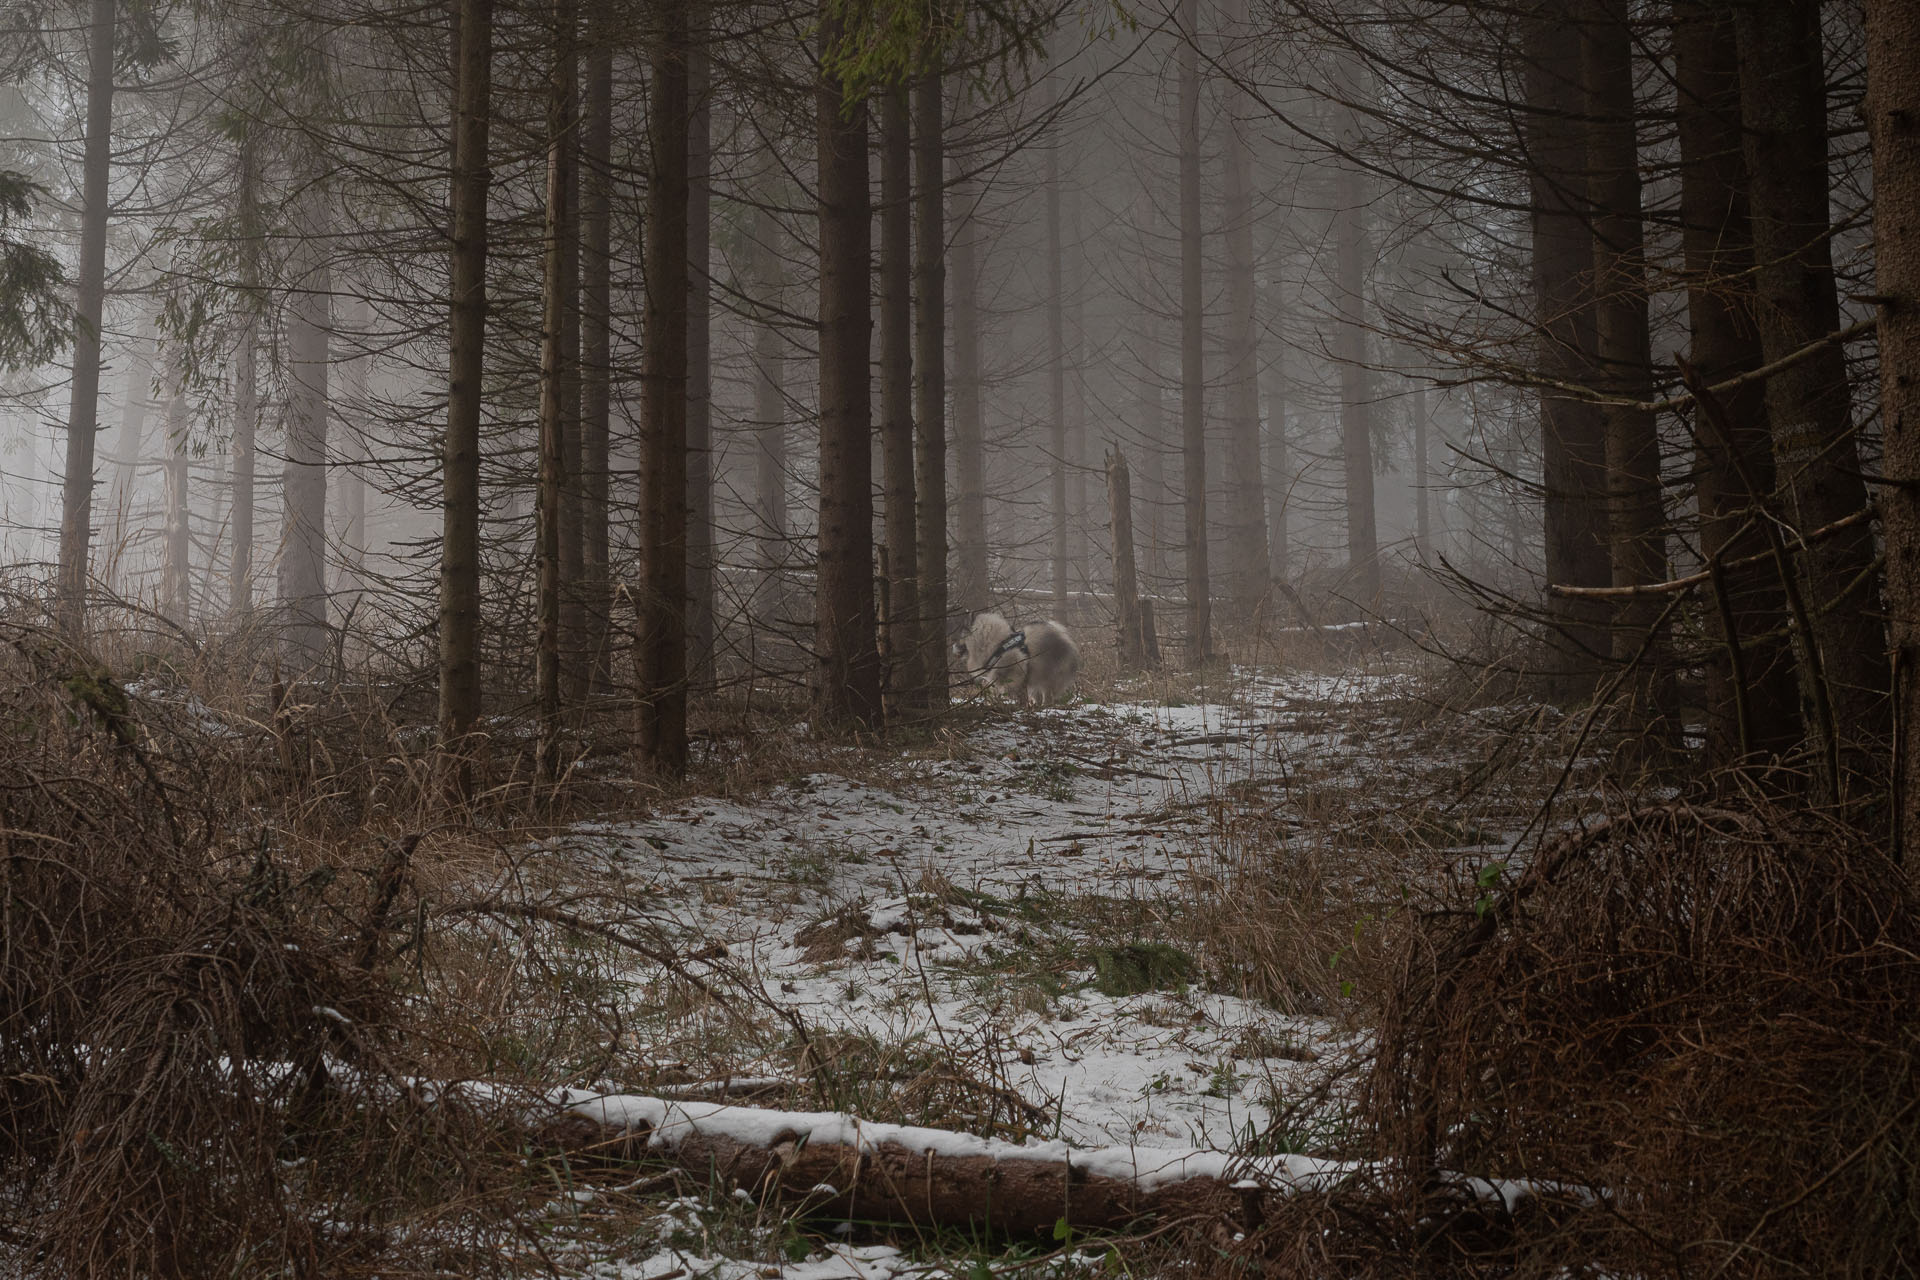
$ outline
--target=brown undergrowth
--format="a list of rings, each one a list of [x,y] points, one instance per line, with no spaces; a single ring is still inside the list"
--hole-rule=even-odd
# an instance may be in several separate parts
[[[1300,1197],[1237,1252],[1230,1268],[1328,1275],[1894,1276],[1920,1268],[1920,929],[1907,876],[1849,826],[1820,815],[1750,803],[1737,809],[1677,803],[1619,811],[1546,842],[1515,877],[1470,882],[1456,908],[1406,936],[1360,1115],[1380,1172],[1327,1195]],[[1454,1175],[1511,1180],[1526,1196],[1510,1217]]]
[[[407,872],[419,834],[383,838],[363,824],[347,840],[338,825],[311,823],[311,796],[262,778],[254,738],[206,722],[203,713],[140,700],[91,658],[35,627],[0,622],[0,1057],[0,1252],[5,1265],[44,1276],[349,1274],[372,1264],[493,1274],[529,1246],[519,1207],[530,1192],[513,1109],[478,1092],[457,1098],[422,1085],[428,1058],[472,1060],[458,1023],[418,996],[404,952],[425,942]]]

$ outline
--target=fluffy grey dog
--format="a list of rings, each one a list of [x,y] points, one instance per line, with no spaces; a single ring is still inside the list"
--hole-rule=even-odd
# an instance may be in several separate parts
[[[989,687],[998,686],[1016,700],[1042,706],[1065,699],[1072,691],[1081,662],[1077,646],[1063,625],[1051,620],[1032,623],[1016,631],[1000,613],[990,612],[977,615],[966,635],[954,644],[954,653],[964,659],[968,674]]]

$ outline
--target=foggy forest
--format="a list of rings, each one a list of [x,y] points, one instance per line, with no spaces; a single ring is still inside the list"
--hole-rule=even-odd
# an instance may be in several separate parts
[[[1920,677],[1920,245],[1920,3],[1882,0],[5,0],[0,6],[0,1276],[559,1276],[619,1280],[1259,1280],[1264,1277],[1889,1277],[1920,1274]]]

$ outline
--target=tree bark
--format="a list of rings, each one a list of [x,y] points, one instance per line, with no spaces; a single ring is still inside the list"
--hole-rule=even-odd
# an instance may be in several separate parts
[[[488,206],[493,0],[459,0],[455,98],[453,176],[450,195],[452,231],[450,295],[448,418],[442,446],[442,535],[439,607],[439,744],[452,763],[451,783],[461,797],[472,793],[472,748],[469,739],[478,720],[481,694],[478,663],[480,482],[479,459],[487,296]]]
[[[611,618],[609,475],[610,465],[612,345],[611,277],[613,266],[611,238],[613,60],[610,0],[595,0],[589,21],[580,184],[581,282],[580,313],[580,463],[578,475],[582,526],[581,598],[584,629],[581,660],[589,695],[606,692],[611,678],[609,642]]]
[[[846,104],[839,80],[824,71],[816,86],[818,155],[819,289],[819,528],[816,577],[816,646],[815,715],[821,729],[882,727],[873,579],[870,354],[871,209],[868,182],[867,112],[863,104]],[[820,26],[823,51],[841,36],[839,20],[828,15]]]
[[[346,430],[338,490],[341,566],[338,584],[350,612],[364,586],[366,539],[366,488],[363,469],[369,458],[369,441],[371,428],[369,370],[370,358],[364,348],[371,325],[371,311],[364,299],[353,302],[351,325],[360,348],[342,361],[343,389],[341,413]]]
[[[100,576],[117,590],[126,591],[122,569],[132,535],[132,512],[145,445],[145,424],[152,393],[155,322],[151,314],[143,308],[128,350],[128,363],[121,423],[116,444],[113,477],[109,493],[108,522],[101,541],[106,559]],[[244,426],[236,414],[235,430],[236,449]]]
[[[1254,106],[1247,88],[1252,41],[1247,34],[1247,0],[1228,0],[1226,65],[1230,77],[1224,181],[1227,328],[1225,369],[1229,436],[1225,555],[1228,565],[1226,592],[1241,620],[1250,619],[1267,594],[1271,573],[1261,451],[1256,260],[1254,255],[1253,160],[1249,137]]]
[[[168,396],[165,429],[166,449],[164,472],[165,509],[161,612],[179,627],[185,630],[192,622],[191,579],[190,466],[188,453],[190,426],[185,389],[184,352],[174,351],[168,363]]]
[[[1199,74],[1197,40],[1197,0],[1181,0],[1178,20],[1184,36],[1178,56],[1179,197],[1181,261],[1181,330],[1182,436],[1187,612],[1187,656],[1189,665],[1198,668],[1212,658],[1211,595],[1208,564],[1206,430],[1199,128]]]
[[[1865,107],[1872,147],[1875,201],[1876,289],[1879,298],[1882,410],[1885,426],[1882,468],[1889,482],[1880,492],[1887,559],[1886,595],[1895,669],[1895,852],[1910,870],[1920,864],[1920,770],[1915,767],[1910,737],[1920,720],[1920,499],[1920,408],[1916,408],[1916,378],[1920,376],[1920,10],[1897,0],[1867,0],[1868,87]]]
[[[555,0],[551,10],[554,46],[548,86],[546,141],[548,158],[543,263],[543,327],[540,387],[535,553],[538,579],[535,689],[539,727],[534,776],[543,785],[557,781],[560,769],[565,646],[563,600],[569,586],[566,578],[567,429],[565,384],[568,374],[566,332],[573,318],[568,303],[569,228],[572,223],[575,73],[574,0]]]
[[[1053,608],[1057,616],[1067,615],[1069,584],[1066,371],[1064,274],[1058,138],[1046,144],[1045,202],[1048,284],[1046,320],[1048,339],[1050,523],[1050,559]]]
[[[945,226],[944,209],[944,86],[940,75],[923,76],[912,89],[915,208],[915,256],[913,273],[915,361],[915,482],[918,504],[916,529],[920,692],[914,704],[922,709],[946,707],[948,695],[945,641],[948,614],[947,563],[948,548],[947,509]]]
[[[1581,37],[1565,0],[1543,0],[1523,28],[1527,108],[1524,130],[1531,198],[1532,289],[1537,337],[1536,367],[1544,379],[1565,384],[1585,384],[1593,379],[1592,235],[1586,223]],[[1600,587],[1612,582],[1604,496],[1607,480],[1604,426],[1598,406],[1549,388],[1540,392],[1545,569],[1549,583]],[[1556,682],[1569,697],[1590,688],[1611,648],[1605,605],[1594,599],[1550,596],[1547,604],[1565,664]]]
[[[228,612],[237,621],[250,615],[252,604],[255,498],[259,409],[256,353],[259,341],[260,318],[249,302],[235,354],[235,412],[233,428],[230,497],[232,554],[229,561]]]
[[[1583,62],[1588,114],[1589,199],[1592,206],[1593,277],[1596,291],[1595,340],[1599,388],[1615,400],[1645,404],[1653,398],[1653,384],[1631,32],[1619,0],[1587,0],[1583,29]],[[1614,402],[1603,408],[1611,575],[1613,586],[1649,586],[1667,577],[1659,444],[1654,413]],[[1653,634],[1666,607],[1655,595],[1628,596],[1615,610],[1611,655],[1624,664],[1646,649],[1630,680],[1638,722],[1662,724],[1672,698],[1664,638]]]
[[[691,688],[709,691],[715,681],[716,609],[711,350],[711,79],[704,5],[692,9],[688,70],[689,119],[688,150],[689,195],[688,199],[687,448],[687,646]]]
[[[985,461],[979,314],[978,305],[979,273],[977,225],[972,214],[976,193],[970,184],[956,180],[952,188],[954,234],[953,247],[953,415],[956,515],[954,603],[963,617],[985,610],[991,601],[985,512]]]
[[[1713,385],[1749,372],[1763,364],[1751,278],[1753,262],[1744,159],[1741,148],[1738,56],[1731,13],[1714,0],[1677,0],[1673,7],[1677,126],[1681,158],[1681,217],[1692,362],[1705,382]],[[1713,646],[1706,660],[1706,757],[1714,766],[1767,760],[1790,751],[1802,734],[1784,596],[1775,565],[1760,563],[1724,571],[1724,604],[1707,615]],[[1702,413],[1694,415],[1696,490],[1702,523],[1701,552],[1708,563],[1748,559],[1767,550],[1768,542],[1758,522],[1776,486],[1763,385],[1755,381],[1724,396],[1735,436],[1724,440]]]
[[[918,631],[920,615],[916,576],[918,565],[915,457],[913,433],[912,162],[910,112],[905,85],[885,89],[881,96],[880,158],[881,176],[879,291],[881,431],[888,602],[884,647],[888,662],[887,691],[892,709],[917,708],[925,683],[919,664],[923,646]]]
[[[326,572],[326,512],[329,393],[330,268],[325,255],[326,194],[318,175],[319,157],[308,157],[310,184],[295,213],[300,242],[295,250],[297,272],[289,305],[289,387],[282,487],[284,514],[277,592],[284,619],[284,652],[298,679],[318,669],[327,658],[329,630]]]
[[[1336,235],[1337,307],[1334,355],[1340,370],[1340,416],[1350,590],[1365,609],[1380,608],[1381,585],[1372,450],[1373,420],[1371,379],[1367,365],[1365,270],[1372,257],[1363,216],[1367,198],[1363,174],[1350,166],[1340,170]]]
[[[756,210],[755,244],[758,263],[757,277],[766,318],[755,330],[755,502],[761,578],[756,590],[756,620],[761,627],[783,622],[790,603],[788,578],[791,556],[786,488],[788,467],[785,368],[788,344],[777,319],[785,306],[786,294],[781,227],[770,207]]]
[[[1771,363],[1838,332],[1839,312],[1830,245],[1827,115],[1819,0],[1773,0],[1735,9],[1763,357]],[[1874,615],[1877,599],[1872,530],[1865,523],[1806,548],[1797,561],[1812,632],[1794,634],[1804,722],[1813,736],[1816,758],[1825,762],[1818,785],[1823,794],[1838,795],[1841,740],[1869,738],[1885,725],[1888,678],[1885,631]],[[1784,520],[1802,534],[1862,510],[1866,502],[1843,349],[1831,341],[1810,357],[1767,379],[1766,395]]]
[[[1137,670],[1147,666],[1136,566],[1132,518],[1130,474],[1123,450],[1116,446],[1107,459],[1108,504],[1114,563],[1114,595],[1118,651],[1123,666]]]
[[[76,318],[58,562],[57,607],[61,625],[76,638],[85,632],[89,569],[105,279],[106,236],[109,215],[116,10],[114,0],[92,0],[88,38],[88,87],[86,132],[82,179],[81,241],[76,294]]]
[[[1289,386],[1286,363],[1287,346],[1285,331],[1287,308],[1284,277],[1276,270],[1266,283],[1268,327],[1274,338],[1273,352],[1264,369],[1266,393],[1266,454],[1263,472],[1267,486],[1268,552],[1271,580],[1288,582],[1291,563],[1289,519],[1292,478],[1288,441],[1289,419]]]
[[[651,163],[647,199],[645,338],[642,351],[642,496],[641,575],[636,663],[638,690],[637,738],[640,758],[646,767],[673,777],[684,773],[687,762],[687,617],[688,371],[689,265],[687,256],[690,191],[689,164],[689,0],[657,0],[658,29],[651,50],[652,101],[649,116]]]

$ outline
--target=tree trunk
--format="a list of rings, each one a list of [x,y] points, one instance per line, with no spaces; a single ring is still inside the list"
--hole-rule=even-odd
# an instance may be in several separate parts
[[[478,720],[481,694],[477,647],[479,621],[480,433],[486,316],[487,206],[491,174],[489,151],[493,0],[459,0],[453,172],[450,195],[452,227],[450,296],[448,418],[441,452],[443,527],[440,573],[439,620],[440,695],[438,721],[440,748],[454,763],[450,780],[459,795],[471,794],[471,735]]]
[[[92,0],[88,42],[88,98],[82,182],[81,242],[75,305],[76,324],[67,433],[57,587],[58,613],[61,625],[76,638],[85,632],[88,583],[105,282],[106,242],[110,200],[115,14],[115,0]]]
[[[1114,564],[1114,594],[1118,650],[1123,667],[1137,670],[1146,667],[1146,650],[1136,568],[1132,519],[1130,474],[1123,451],[1117,445],[1107,459],[1108,501]]]
[[[926,683],[919,664],[922,651],[916,573],[918,565],[913,411],[912,160],[909,107],[906,86],[893,86],[881,94],[880,160],[881,174],[879,293],[881,429],[888,606],[886,618],[887,691],[892,709],[917,708]]]
[[[641,574],[636,665],[638,689],[637,738],[640,758],[647,767],[670,776],[684,773],[687,762],[687,613],[688,373],[689,265],[687,261],[689,198],[689,6],[687,0],[657,0],[658,32],[649,57],[653,91],[649,114],[651,165],[647,191],[646,294],[642,356],[642,495]]]
[[[185,389],[184,351],[175,351],[169,362],[169,392],[166,417],[166,457],[164,473],[165,509],[161,612],[179,627],[185,630],[192,622],[189,434],[190,426]]]
[[[1261,452],[1261,435],[1256,302],[1257,265],[1254,253],[1253,160],[1249,139],[1255,107],[1245,87],[1252,42],[1246,30],[1247,0],[1229,0],[1226,17],[1228,25],[1226,60],[1230,77],[1224,181],[1227,322],[1225,370],[1229,436],[1225,558],[1228,564],[1226,590],[1240,619],[1250,619],[1266,595],[1271,574]]]
[[[1424,380],[1418,380],[1415,386],[1412,404],[1413,430],[1413,481],[1415,512],[1415,558],[1424,564],[1429,556],[1432,543],[1432,524],[1430,514],[1430,492],[1429,441],[1430,425],[1428,388]]]
[[[1895,669],[1895,853],[1910,870],[1920,864],[1920,771],[1915,768],[1910,736],[1920,720],[1920,501],[1920,409],[1916,409],[1915,383],[1920,367],[1920,10],[1895,0],[1867,0],[1868,79],[1866,113],[1873,150],[1877,295],[1879,300],[1883,416],[1886,423],[1882,469],[1890,482],[1880,493],[1887,559],[1887,602]]]
[[[117,590],[126,590],[122,569],[133,533],[132,512],[144,447],[145,420],[152,394],[154,336],[155,326],[152,315],[143,309],[129,351],[121,424],[116,444],[113,476],[109,494],[108,522],[103,535],[102,546],[106,561],[101,570],[101,578]],[[243,424],[236,419],[235,430],[237,448]]]
[[[711,344],[711,118],[710,63],[704,45],[709,33],[702,19],[691,33],[688,57],[689,130],[688,135],[688,258],[686,517],[687,597],[687,640],[690,683],[694,689],[707,690],[713,686],[716,636]]]
[[[913,88],[915,215],[915,256],[913,272],[915,353],[915,400],[917,524],[916,528],[920,691],[915,704],[922,709],[946,707],[948,696],[945,638],[947,627],[947,509],[945,333],[944,104],[942,78],[938,74],[924,76]]]
[[[823,729],[882,726],[873,580],[871,463],[870,320],[871,216],[868,177],[867,115],[863,104],[846,104],[840,83],[824,72],[816,85],[820,275],[819,288],[819,527],[816,579],[816,720]],[[821,22],[822,49],[829,48],[842,32],[838,20],[830,16]]]
[[[340,482],[337,488],[342,566],[338,581],[347,613],[351,612],[364,585],[366,538],[366,488],[364,469],[368,460],[371,425],[369,371],[370,358],[365,349],[372,312],[363,298],[352,303],[352,327],[359,349],[342,361],[343,391],[341,410],[347,432],[342,444],[343,464],[339,469]]]
[[[316,670],[326,661],[329,635],[326,571],[326,511],[329,390],[330,269],[325,254],[326,194],[317,175],[319,157],[310,157],[309,185],[295,216],[301,241],[294,250],[298,267],[289,309],[289,386],[282,489],[285,516],[276,595],[284,617],[284,652],[298,679]]]
[[[559,227],[560,273],[559,359],[561,482],[559,498],[560,600],[560,679],[563,705],[577,707],[584,701],[587,686],[585,596],[581,593],[584,571],[584,496],[580,478],[582,454],[580,153],[582,144],[579,93],[578,0],[564,0],[555,6],[566,13],[559,43],[565,60],[565,128],[557,156],[563,168],[562,220]]]
[[[232,619],[241,620],[251,615],[252,595],[257,437],[259,415],[256,352],[259,341],[260,318],[249,303],[235,355],[235,412],[233,428],[230,497],[232,554],[229,561],[228,610]]]
[[[612,607],[609,494],[612,346],[611,276],[613,264],[611,240],[613,63],[610,0],[597,0],[591,12],[582,131],[582,168],[580,178],[581,289],[580,304],[580,462],[578,474],[582,527],[580,592],[583,628],[581,661],[589,695],[607,691],[611,677],[609,641]]]
[[[555,0],[552,8],[554,49],[548,87],[546,143],[548,160],[543,265],[543,331],[541,360],[535,554],[538,580],[535,690],[539,727],[535,761],[536,782],[550,785],[559,778],[565,637],[563,598],[570,585],[566,580],[567,429],[565,383],[568,377],[565,333],[574,317],[568,305],[567,269],[573,183],[575,67],[573,0]]]
[[[1735,9],[1762,349],[1769,364],[1831,336],[1840,326],[1829,237],[1827,117],[1819,0],[1772,0]],[[1877,599],[1872,529],[1865,523],[1806,547],[1798,562],[1812,634],[1795,633],[1803,716],[1824,769],[1818,786],[1823,794],[1838,795],[1841,740],[1868,737],[1886,723],[1886,634],[1874,615]],[[1802,535],[1862,510],[1866,501],[1842,347],[1832,343],[1767,380],[1767,403],[1784,520]]]
[[[1276,270],[1267,282],[1269,330],[1275,337],[1273,353],[1263,373],[1266,386],[1266,454],[1263,472],[1267,483],[1268,552],[1271,580],[1289,581],[1291,562],[1289,511],[1292,486],[1291,463],[1288,446],[1289,399],[1284,328],[1287,311],[1284,280]]]
[[[1564,0],[1545,0],[1525,25],[1527,115],[1525,129],[1531,193],[1532,281],[1539,374],[1552,382],[1582,384],[1593,378],[1592,235],[1585,221],[1584,180],[1586,162],[1581,88],[1582,39]],[[1543,474],[1545,573],[1550,584],[1603,587],[1611,582],[1605,505],[1606,475],[1605,434],[1599,407],[1548,388],[1540,392]],[[1569,696],[1592,686],[1600,661],[1611,653],[1605,606],[1594,599],[1549,596],[1548,605],[1566,664],[1558,682]]]
[[[1617,0],[1587,0],[1583,26],[1583,61],[1588,113],[1588,156],[1595,309],[1595,339],[1599,388],[1616,401],[1644,403],[1653,398],[1653,386],[1631,32]],[[1660,494],[1660,453],[1654,413],[1613,402],[1603,408],[1611,572],[1613,586],[1649,586],[1666,578],[1665,524]],[[1627,686],[1634,691],[1636,719],[1660,722],[1672,701],[1664,639],[1653,634],[1666,607],[1656,595],[1634,595],[1623,600],[1615,610],[1611,652],[1616,661],[1629,662],[1646,649]]]
[[[1762,362],[1750,273],[1753,263],[1744,160],[1741,149],[1738,57],[1731,13],[1713,0],[1677,0],[1673,7],[1677,126],[1681,158],[1681,215],[1692,363],[1708,385],[1757,369]],[[1708,623],[1713,645],[1706,662],[1706,756],[1714,766],[1767,760],[1792,750],[1802,732],[1783,592],[1775,565],[1759,563],[1725,570]],[[1701,552],[1708,563],[1747,559],[1765,552],[1769,544],[1758,521],[1776,486],[1763,385],[1755,381],[1724,396],[1734,439],[1724,440],[1701,413],[1694,416],[1696,490],[1702,523]]]
[[[1179,195],[1181,262],[1181,321],[1182,439],[1186,574],[1185,589],[1188,607],[1188,665],[1199,668],[1212,657],[1211,607],[1207,536],[1207,486],[1200,178],[1199,103],[1200,84],[1197,47],[1197,0],[1180,0],[1179,23],[1184,36],[1179,53]]]
[[[1372,447],[1373,423],[1371,378],[1367,366],[1365,271],[1371,259],[1364,218],[1367,197],[1363,174],[1349,166],[1340,172],[1336,236],[1337,307],[1334,355],[1340,370],[1340,412],[1350,590],[1364,608],[1379,609],[1381,592]]]
[[[1067,614],[1069,584],[1066,373],[1066,355],[1064,321],[1064,276],[1059,159],[1059,141],[1054,139],[1046,147],[1045,201],[1047,246],[1048,296],[1046,317],[1048,340],[1050,527],[1052,606],[1057,615]]]
[[[778,323],[785,304],[785,276],[780,225],[770,208],[756,210],[756,246],[760,299],[766,318],[755,330],[755,500],[760,579],[756,592],[756,621],[763,626],[784,622],[790,602],[788,580],[791,558],[786,487],[788,473],[785,371],[787,340]]]
[[[973,217],[974,189],[967,182],[955,180],[952,190],[954,234],[952,251],[953,273],[953,421],[956,486],[956,545],[953,599],[958,612],[965,617],[986,609],[991,601],[985,511],[985,463],[978,291],[979,277],[977,226]]]

